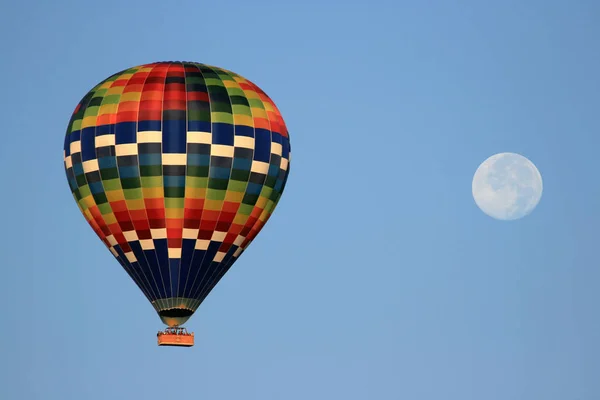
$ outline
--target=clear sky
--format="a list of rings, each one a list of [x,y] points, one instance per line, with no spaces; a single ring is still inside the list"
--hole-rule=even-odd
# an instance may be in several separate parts
[[[165,399],[175,396],[188,399],[299,400],[311,399],[504,400],[600,400],[600,271],[598,264],[600,188],[597,157],[600,99],[600,3],[596,1],[479,1],[190,1],[4,1],[0,7],[2,154],[2,256],[0,354],[0,399],[49,400]],[[186,325],[196,334],[196,346],[190,349],[157,347],[155,333],[164,327],[152,307],[85,222],[71,195],[63,169],[62,146],[68,119],[81,97],[99,81],[127,67],[160,60],[192,60],[236,71],[264,89],[278,105],[289,127],[293,153],[290,178],[279,206],[262,232]],[[470,182],[480,162],[503,150],[523,154],[536,164],[544,179],[544,195],[535,212],[520,221],[495,221],[475,207]]]

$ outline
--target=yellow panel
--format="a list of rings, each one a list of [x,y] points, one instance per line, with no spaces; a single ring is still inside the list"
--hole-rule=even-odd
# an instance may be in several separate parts
[[[106,224],[109,225],[113,224],[117,222],[115,215],[111,212],[104,215],[103,214],[103,218]]]
[[[225,197],[225,201],[227,201],[241,203],[243,199],[245,193],[241,192],[229,191],[228,190]]]
[[[258,200],[255,207],[257,207],[261,209],[264,209],[268,199],[265,197],[260,196]]]
[[[99,114],[99,115],[112,114],[116,114],[118,108],[118,104],[104,104],[100,107]]]
[[[268,119],[268,117],[266,111],[263,109],[262,108],[253,107],[251,108],[253,116],[253,117],[257,118],[261,118]]]
[[[206,199],[204,205],[204,209],[210,210],[213,211],[217,211],[221,210],[223,204],[223,200],[212,200]]]
[[[96,125],[97,117],[96,115],[91,115],[93,116],[88,116],[84,118],[83,117],[82,125],[82,129],[89,127],[92,127]]]
[[[266,219],[269,214],[267,210],[266,209],[264,210],[263,211],[259,217],[259,219],[261,222],[265,222]]]
[[[126,202],[128,210],[138,210],[145,209],[145,204],[143,199],[133,199],[129,200],[126,200]]]
[[[239,88],[239,84],[235,81],[231,80],[224,80],[223,82],[225,86],[225,87],[230,88]]]
[[[105,96],[121,94],[124,90],[125,86],[114,86],[116,87],[111,87],[107,92]]]
[[[133,101],[139,101],[141,97],[141,92],[129,92],[123,94],[120,99],[120,102]]]
[[[151,198],[162,198],[164,195],[163,191],[163,187],[157,187],[153,188],[142,188],[144,197],[148,199]]]
[[[91,195],[84,197],[82,200],[85,206],[85,207],[89,208],[95,205],[95,201],[92,195]]]
[[[117,80],[128,80],[133,77],[134,74],[132,73],[125,73],[121,75],[120,75]]]
[[[234,123],[237,125],[242,125],[253,126],[253,118],[249,116],[241,114],[234,114]]]
[[[235,217],[233,222],[236,224],[241,225],[245,225],[249,217],[249,215],[237,214]]]
[[[116,190],[112,191],[109,191],[105,192],[107,198],[109,202],[114,202],[118,201],[125,200],[124,194],[122,190]]]
[[[184,216],[184,209],[182,208],[166,208],[165,213],[167,219],[182,219]]]
[[[206,197],[206,188],[200,188],[186,187],[186,191],[185,196],[187,198],[198,199],[202,199]]]

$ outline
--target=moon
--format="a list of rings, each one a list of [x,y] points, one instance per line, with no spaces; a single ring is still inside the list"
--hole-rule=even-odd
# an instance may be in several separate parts
[[[514,220],[522,218],[530,214],[537,206],[542,196],[543,188],[542,178],[538,169],[530,160],[523,156],[515,153],[504,152],[493,155],[480,164],[473,177],[472,186],[472,193],[476,204],[487,215],[498,220]]]

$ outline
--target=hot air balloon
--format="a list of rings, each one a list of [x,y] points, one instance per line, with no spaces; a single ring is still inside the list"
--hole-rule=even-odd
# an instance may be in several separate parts
[[[275,209],[285,188],[290,168],[290,141],[285,122],[273,101],[254,83],[230,71],[205,64],[190,62],[155,62],[126,69],[102,81],[85,95],[75,109],[69,122],[64,143],[64,164],[69,186],[80,210],[94,231],[150,302],[167,328],[157,335],[159,345],[193,346],[193,336],[182,327],[261,230]]]

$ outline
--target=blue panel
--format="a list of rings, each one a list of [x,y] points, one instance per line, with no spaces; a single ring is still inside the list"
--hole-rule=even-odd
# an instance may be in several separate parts
[[[188,165],[193,166],[208,166],[210,162],[210,155],[196,154],[188,154],[187,157],[187,161]]]
[[[249,181],[245,192],[251,195],[259,195],[262,189],[262,185],[250,182]]]
[[[81,137],[81,131],[79,130],[75,131],[74,130],[71,134],[70,142],[73,143],[71,142],[79,141]]]
[[[95,127],[86,128],[82,131],[81,138],[81,145],[82,161],[86,161],[91,160],[96,158],[95,145]]]
[[[152,296],[152,300],[155,300],[157,295],[160,293],[159,289],[160,281],[160,277],[157,277],[157,283],[153,277],[153,272],[140,245],[138,241],[129,242],[130,247],[137,259],[141,274],[145,276],[147,283],[150,286],[151,292],[148,294]],[[152,257],[156,258],[154,255]]]
[[[118,144],[136,143],[136,122],[124,122],[116,124],[115,129],[115,143]]]
[[[69,156],[70,154],[70,144],[71,134],[66,134],[65,136],[64,145],[65,157]]]
[[[276,132],[272,132],[272,142],[280,143],[280,145],[283,141],[283,137],[280,133]]]
[[[188,130],[191,131],[207,132],[211,132],[211,124],[210,122],[198,121],[189,121],[188,124]]]
[[[113,124],[110,124],[106,125],[101,125],[96,127],[96,136],[100,136],[109,134],[113,134],[115,131],[115,125]]]
[[[161,270],[159,266],[157,256],[155,250],[143,250],[153,275],[158,284],[158,292],[159,298],[166,298],[168,297],[163,283],[161,274]],[[133,248],[134,244],[132,243],[129,245]]]
[[[81,163],[73,163],[73,171],[76,177],[77,176],[81,175],[84,173],[83,168]]]
[[[162,163],[162,158],[161,154],[153,153],[141,153],[138,155],[139,165],[150,165],[152,166],[157,165],[161,165]]]
[[[167,120],[163,122],[163,133],[162,137],[163,149],[163,153],[180,153],[178,154],[186,153],[186,120]]]
[[[159,120],[157,121],[138,121],[138,132],[147,131],[161,131],[161,121]]]
[[[279,169],[279,165],[270,165],[268,172],[268,175],[271,176],[276,176],[280,168]]]
[[[180,265],[180,259],[171,259],[169,260],[170,266],[170,273],[171,291],[174,295],[175,296],[178,290],[179,275]]]
[[[229,267],[232,263],[233,257],[233,255],[238,248],[240,246],[232,245],[229,250],[226,254],[224,258],[224,260]]]
[[[196,241],[196,239],[183,239],[182,244],[182,254],[180,270],[180,282],[177,294],[178,297],[184,297],[184,291],[186,283],[189,279],[188,285],[191,285],[191,281],[193,278],[193,276],[190,277],[190,266],[194,252]]]
[[[99,168],[102,169],[114,168],[117,167],[116,157],[102,157],[98,159]]]
[[[234,158],[233,165],[233,169],[244,170],[245,170],[249,171],[251,168],[252,160],[244,158]]]
[[[271,150],[271,132],[267,130],[261,129],[256,129],[254,160],[258,161],[269,162],[270,158]]]
[[[206,251],[206,255],[203,260],[201,265],[199,266],[200,270],[196,281],[191,291],[191,296],[199,296],[198,290],[202,287],[210,280],[212,272],[215,271],[210,269],[212,262],[208,261],[213,259],[221,245],[221,243],[217,242],[211,242],[208,247]]]
[[[77,190],[78,190],[77,184],[75,178],[73,174],[72,168],[69,168],[68,172],[67,170],[67,176],[70,188],[72,192],[75,192]]]
[[[167,239],[154,239],[156,251],[160,265],[161,275],[165,284],[168,297],[172,297],[173,293],[172,293],[170,284],[169,267],[168,248]]]
[[[164,181],[164,186],[167,187],[184,187],[185,185],[185,176],[170,176],[164,175],[166,176],[163,176]]]
[[[184,293],[184,297],[188,297],[192,295],[191,291],[192,289],[192,285],[195,279],[199,281],[202,277],[202,271],[200,271],[200,265],[206,254],[206,250],[199,250],[194,250],[192,259],[190,263],[190,268],[189,277]]]
[[[282,188],[284,181],[284,179],[282,178],[278,178],[278,180],[277,180],[273,190],[275,191],[273,192],[280,192]]]
[[[272,189],[278,192],[280,191],[282,187],[284,182],[285,182],[285,178],[287,171],[286,171],[282,169],[282,170],[279,171],[279,175],[277,178],[277,182],[275,183],[275,187]]]
[[[235,135],[238,136],[254,137],[254,128],[252,127],[247,126],[243,125],[235,125]]]
[[[230,124],[222,123],[212,123],[212,144],[230,145],[231,147],[234,143],[234,126]]]
[[[154,286],[145,274],[144,268],[142,267],[140,263],[136,261],[131,263],[132,268],[136,275],[139,276],[139,280],[142,284],[144,288],[143,290],[149,300],[152,301],[156,299],[156,295],[154,293]]]
[[[123,167],[119,167],[119,174],[120,178],[134,178],[139,176],[139,170],[138,166],[127,166]]]
[[[96,182],[88,183],[92,194],[96,194],[103,193],[104,191],[103,185],[101,181],[100,182]]]
[[[193,298],[198,300],[206,297],[206,291],[210,289],[210,283],[215,281],[217,278],[216,270],[218,269],[220,263],[210,262],[206,262],[206,265],[203,266],[203,277],[202,281],[198,280],[194,286],[192,294]]]
[[[285,139],[282,144],[282,157],[288,159],[289,159],[290,147],[290,143],[288,139]]]
[[[210,178],[223,179],[229,179],[230,173],[230,169],[228,168],[217,167],[211,166],[209,170],[209,176]]]

